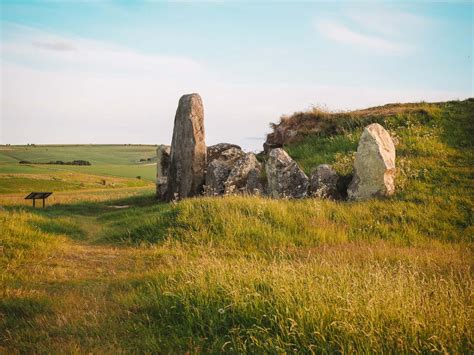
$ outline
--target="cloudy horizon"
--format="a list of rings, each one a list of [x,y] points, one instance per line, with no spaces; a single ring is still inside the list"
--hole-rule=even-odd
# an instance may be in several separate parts
[[[197,92],[202,96],[205,110],[206,138],[208,144],[223,142],[237,143],[249,150],[260,149],[271,122],[275,122],[283,115],[320,105],[334,111],[356,109],[396,102],[438,101],[464,99],[473,96],[472,31],[472,3],[369,3],[365,4],[320,2],[316,3],[185,3],[155,2],[130,5],[125,2],[65,3],[33,1],[2,4],[1,27],[1,84],[2,104],[0,126],[0,144],[92,144],[122,143],[157,144],[170,143],[175,112],[180,95]]]

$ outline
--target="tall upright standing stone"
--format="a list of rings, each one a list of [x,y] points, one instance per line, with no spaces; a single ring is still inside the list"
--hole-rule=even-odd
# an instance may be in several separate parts
[[[395,186],[394,182],[395,176],[395,147],[392,139],[389,133],[378,123],[373,123],[366,127],[362,134],[358,146],[354,166],[354,177],[348,188],[348,198],[352,200],[365,200],[374,197],[380,197],[392,195],[395,190]]]
[[[206,150],[204,124],[204,112],[201,98],[197,93],[181,96],[176,113],[170,155],[170,164],[168,172],[166,200],[172,200],[195,196],[201,193],[205,178],[206,158]]]

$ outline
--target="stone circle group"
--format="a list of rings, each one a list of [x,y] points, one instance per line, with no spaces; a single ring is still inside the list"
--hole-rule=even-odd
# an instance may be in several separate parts
[[[374,123],[365,127],[359,142],[354,163],[354,171],[352,181],[341,190],[341,178],[330,165],[324,164],[316,166],[309,178],[293,159],[281,148],[274,148],[266,153],[262,163],[254,153],[244,151],[236,144],[222,143],[207,147],[205,143],[204,112],[202,100],[198,94],[191,94],[180,97],[175,119],[171,146],[162,145],[157,148],[157,198],[163,201],[172,201],[201,195],[214,196],[238,194],[255,195],[264,195],[274,198],[297,199],[312,197],[316,198],[361,200],[392,195],[395,190],[395,146],[389,134],[380,124]]]

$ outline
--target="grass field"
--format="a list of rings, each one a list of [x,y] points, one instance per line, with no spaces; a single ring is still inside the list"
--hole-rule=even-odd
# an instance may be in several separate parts
[[[0,203],[4,205],[28,205],[32,202],[23,200],[26,194],[33,191],[52,191],[53,195],[48,200],[48,204],[69,203],[76,201],[97,201],[119,196],[121,197],[130,196],[147,191],[153,191],[156,177],[156,146],[136,145],[49,145],[33,146],[0,146]],[[82,160],[88,160],[92,165],[86,166],[40,164],[59,160],[63,161]],[[22,160],[26,160],[36,164],[18,164]]]
[[[66,171],[78,173],[132,178],[139,176],[144,179],[154,182],[156,177],[156,146],[145,145],[37,145],[28,146],[0,146],[0,174],[12,174],[16,173],[37,174],[49,173],[54,174]],[[18,164],[22,159],[34,163],[45,163],[59,160],[63,161],[86,160],[90,162],[91,166],[52,165],[48,164]],[[139,161],[142,159],[152,159],[149,161]]]
[[[57,194],[61,199],[45,209],[32,209],[11,197],[22,183],[6,185],[0,197],[0,229],[0,352],[54,352],[273,353],[295,352],[310,353],[358,352],[445,353],[474,353],[473,254],[473,202],[474,150],[471,138],[474,134],[474,104],[472,100],[437,104],[421,104],[418,112],[376,117],[397,138],[398,192],[393,198],[362,202],[337,202],[312,199],[293,201],[272,200],[259,197],[194,198],[172,204],[157,203],[153,196],[153,184],[133,185],[138,179],[117,178],[116,187],[96,186],[96,177],[84,179],[83,189],[69,186]],[[314,165],[323,162],[333,163],[339,172],[348,174],[362,127],[348,125],[349,129],[334,136],[314,135],[284,148],[309,172]],[[58,175],[71,185],[79,176]],[[40,174],[34,171],[17,171],[18,176]],[[54,177],[56,173],[44,170],[45,176]]]

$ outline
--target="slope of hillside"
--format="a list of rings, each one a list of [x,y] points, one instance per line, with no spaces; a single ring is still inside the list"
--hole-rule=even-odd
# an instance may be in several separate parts
[[[474,99],[464,101],[433,104],[398,105],[394,113],[380,113],[338,123],[343,129],[298,134],[284,147],[308,172],[319,163],[332,163],[340,173],[350,175],[354,151],[363,126],[375,120],[388,128],[397,141],[398,167],[397,192],[392,198],[360,202],[337,202],[312,199],[289,201],[255,197],[193,198],[174,204],[157,204],[152,195],[59,205],[42,210],[12,206],[0,211],[0,277],[0,351],[75,352],[225,352],[234,353],[295,352],[429,352],[470,353],[474,351],[472,265],[474,260],[472,216],[473,204],[474,149],[471,137],[474,132]]]

